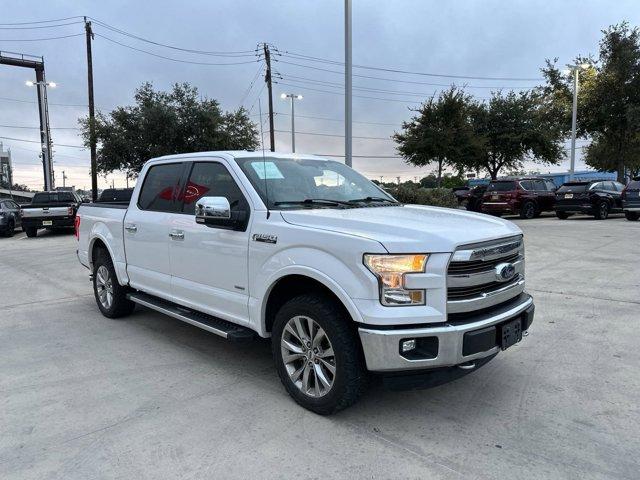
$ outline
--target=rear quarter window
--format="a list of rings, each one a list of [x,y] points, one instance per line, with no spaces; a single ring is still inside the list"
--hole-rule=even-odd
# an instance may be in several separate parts
[[[170,163],[157,165],[150,167],[145,177],[138,200],[138,205],[140,209],[145,210],[169,212],[173,212],[177,211],[177,205],[174,200],[176,195],[183,168],[183,163]]]
[[[627,190],[640,190],[640,180],[634,180],[629,183],[627,187]]]
[[[560,188],[556,191],[560,193],[567,192],[584,192],[587,190],[588,184],[565,184],[560,187]]]

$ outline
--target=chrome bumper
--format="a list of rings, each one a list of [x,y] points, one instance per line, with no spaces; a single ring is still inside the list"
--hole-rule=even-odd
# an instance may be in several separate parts
[[[456,324],[448,323],[443,326],[404,329],[385,330],[361,327],[359,333],[368,370],[373,371],[397,371],[432,368],[458,365],[495,354],[501,349],[496,345],[487,350],[469,355],[463,355],[463,348],[465,333],[490,327],[520,316],[533,305],[532,297],[523,293],[518,298],[515,304],[509,303],[507,307],[498,308],[488,313],[478,315],[477,319],[468,319],[462,324]],[[424,337],[437,337],[437,351],[432,358],[409,359],[400,354],[400,341],[407,339],[418,339]]]

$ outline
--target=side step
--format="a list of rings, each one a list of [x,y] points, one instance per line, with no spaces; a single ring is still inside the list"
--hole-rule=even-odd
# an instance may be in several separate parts
[[[136,303],[205,330],[220,336],[231,341],[238,342],[247,341],[253,339],[256,335],[254,331],[245,327],[193,310],[142,292],[134,292],[127,295],[130,300]]]

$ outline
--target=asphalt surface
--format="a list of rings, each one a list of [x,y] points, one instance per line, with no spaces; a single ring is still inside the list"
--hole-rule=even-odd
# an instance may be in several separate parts
[[[41,232],[37,238],[0,238],[0,479],[199,479],[342,478],[489,479],[637,479],[640,475],[640,269],[640,224],[619,217],[600,222],[581,216],[562,221],[548,217],[516,222],[524,228],[527,253],[527,285],[537,304],[536,319],[527,338],[472,374],[447,385],[421,391],[391,392],[375,386],[357,405],[332,417],[321,417],[300,408],[287,396],[275,373],[266,340],[239,347],[206,332],[142,308],[123,321],[101,317],[94,302],[87,271],[76,261],[73,235]]]

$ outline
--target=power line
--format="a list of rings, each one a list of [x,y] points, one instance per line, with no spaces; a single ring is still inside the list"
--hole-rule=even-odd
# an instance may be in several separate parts
[[[80,21],[75,21],[73,22],[63,23],[51,25],[46,25],[24,26],[0,26],[0,30],[24,30],[39,29],[54,28],[66,26],[70,25],[74,25],[84,23]]]
[[[344,138],[345,135],[314,132],[304,132],[295,130],[296,134],[317,136],[332,137]],[[392,140],[392,138],[388,137],[359,136],[353,136],[352,138],[356,139],[377,140]],[[275,130],[275,132],[284,133],[291,133],[287,130]]]
[[[84,36],[84,33],[77,33],[79,34],[74,34],[61,36],[51,37],[40,38],[24,39],[0,39],[0,42],[30,42],[45,41],[52,40],[63,39],[80,36]]]
[[[414,99],[394,99],[390,98],[376,97],[360,95],[351,95],[355,98],[360,98],[377,100],[404,103],[409,103],[418,104],[422,102]],[[336,95],[344,96],[344,92],[339,92],[317,89],[301,85],[282,82],[273,82],[282,85],[305,89],[312,91]]]
[[[0,97],[0,100],[21,103],[27,103],[36,104],[39,102],[34,101],[18,99],[11,98],[5,97]],[[89,105],[85,104],[76,104],[58,103],[54,103],[48,102],[49,107],[50,106],[54,106],[77,107],[86,107]]]
[[[344,119],[333,118],[317,116],[308,115],[296,114],[296,118],[306,118],[338,122],[344,122]],[[388,126],[393,126],[398,127],[399,123],[370,122],[364,121],[355,121],[354,119],[353,123],[373,125]],[[276,111],[275,115],[282,115],[289,116],[291,113],[277,112]]]
[[[256,81],[260,75],[263,69],[263,65],[260,65],[256,73],[250,83],[248,88],[245,91],[240,102],[239,101],[240,106],[242,106],[246,100],[250,93]]]
[[[366,158],[387,159],[401,159],[404,157],[398,156],[394,156],[372,155],[352,155],[352,157],[357,158]],[[345,156],[346,155],[332,154],[314,154],[314,155],[330,157],[335,157],[344,158]]]
[[[28,143],[35,143],[39,144],[42,142],[39,140],[33,140],[25,139],[10,137],[0,136],[0,139],[7,140],[23,142]],[[86,147],[77,145],[63,144],[52,143],[53,146],[64,147],[83,149],[86,149]]]
[[[358,65],[354,64],[352,67],[357,68],[394,73],[432,77],[453,78],[457,79],[478,80],[518,81],[541,81],[541,78],[527,78],[505,77],[474,76],[466,75],[438,74],[434,73],[413,71],[383,67],[364,65]],[[344,62],[337,61],[295,53],[293,52],[285,51],[278,54],[280,55],[299,60],[344,66]]]
[[[255,49],[251,50],[233,51],[224,52],[220,51],[209,51],[190,49],[179,47],[173,45],[165,44],[142,37],[110,25],[102,21],[92,17],[88,17],[97,24],[103,27],[115,32],[143,42],[183,52],[216,56],[252,56],[256,54],[257,50]]]
[[[352,86],[354,90],[366,91],[374,93],[381,93],[395,95],[409,95],[425,97],[430,97],[438,93],[437,91],[431,92],[415,92],[396,90],[390,90],[359,86]],[[297,82],[305,83],[318,84],[322,86],[328,86],[334,88],[344,88],[344,84],[337,82],[330,82],[310,79],[303,77],[294,76],[285,74],[284,79],[292,79]]]
[[[56,19],[37,21],[20,22],[6,23],[0,23],[0,26],[12,26],[29,25],[49,23],[54,23],[63,22],[68,20],[79,19],[84,18],[81,16],[73,16],[69,17]]]
[[[0,128],[4,128],[25,129],[40,130],[40,127],[36,126],[29,126],[9,125],[0,125]],[[81,130],[81,128],[79,127],[50,127],[51,130]]]
[[[94,32],[95,36],[97,36],[116,44],[126,48],[150,55],[159,58],[175,62],[182,63],[198,65],[222,66],[229,65],[236,65],[256,63],[258,60],[235,62],[223,63],[201,62],[177,59],[161,55],[129,45],[120,42],[98,33]]]

